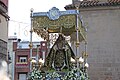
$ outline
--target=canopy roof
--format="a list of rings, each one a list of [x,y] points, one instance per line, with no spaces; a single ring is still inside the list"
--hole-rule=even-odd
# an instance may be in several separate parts
[[[77,19],[76,14],[77,16],[77,11],[75,10],[59,11],[60,10],[55,7],[54,7],[50,10],[48,11],[50,12],[41,12],[33,13],[32,17],[33,19],[33,28],[34,32],[35,32],[43,38],[47,40],[48,39],[47,36],[49,33],[61,33],[65,35],[66,36],[71,36],[71,38],[74,33],[75,35],[76,29],[76,25],[77,21],[76,21]],[[85,30],[83,26],[82,27],[82,23],[80,19],[79,20],[79,27],[80,39],[81,41],[85,39]]]

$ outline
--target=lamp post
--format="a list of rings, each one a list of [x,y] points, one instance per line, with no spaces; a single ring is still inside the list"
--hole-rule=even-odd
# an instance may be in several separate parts
[[[41,57],[39,60],[33,59],[31,61],[33,69],[34,68],[40,69],[43,64],[44,64],[44,61]]]
[[[80,65],[84,63],[84,58],[80,57],[78,57],[78,61],[77,65],[78,64],[80,64]],[[76,60],[77,58],[75,59],[74,60],[71,56],[71,62],[74,64],[76,64]],[[77,67],[78,69],[83,66],[78,66],[80,67]],[[74,66],[75,68],[75,65]]]
[[[71,58],[71,62],[75,65],[73,65],[74,67],[69,73],[68,71],[67,79],[64,80],[75,80],[73,79],[78,80],[87,80],[87,79],[84,74],[83,70],[81,70],[82,68],[81,64],[84,64],[84,59],[81,57],[79,57],[78,60],[79,68],[76,68],[75,64],[76,66],[76,59],[75,61],[76,57],[75,59]]]
[[[39,45],[37,45],[37,49],[36,58],[30,58],[31,68],[32,68],[29,74],[28,75],[28,80],[42,80],[43,76],[41,70],[40,70],[42,65],[44,64],[44,60],[41,58],[39,58]]]
[[[33,59],[31,62],[32,62],[33,65],[32,71],[28,74],[28,78],[27,78],[28,80],[43,80],[44,77],[43,77],[42,72],[39,69],[41,67],[42,64],[40,64],[40,66],[39,66],[39,64],[37,64],[39,62]],[[42,62],[41,63],[42,63]]]
[[[36,58],[35,59],[31,59],[30,63],[31,62],[32,63],[32,67],[34,67],[38,69],[39,67],[40,69],[43,63],[44,65],[44,60],[43,59],[39,57],[39,46],[41,45],[37,45],[37,49]]]

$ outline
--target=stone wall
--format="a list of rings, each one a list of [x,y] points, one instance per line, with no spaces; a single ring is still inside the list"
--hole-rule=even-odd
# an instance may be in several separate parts
[[[8,22],[5,17],[0,14],[0,39],[1,39],[7,42],[8,40]]]
[[[8,29],[7,22],[5,18],[5,17],[0,14],[0,59],[2,60],[6,60],[7,50],[7,45],[8,33]]]
[[[111,8],[109,7],[104,9],[104,7],[100,9],[81,9],[80,11],[80,15],[81,15],[84,22],[84,24],[88,30],[87,34],[88,48],[88,52],[89,56],[88,59],[88,63],[90,64],[89,71],[88,69],[89,75],[91,80],[120,80],[120,10],[119,6],[118,8],[115,7]]]

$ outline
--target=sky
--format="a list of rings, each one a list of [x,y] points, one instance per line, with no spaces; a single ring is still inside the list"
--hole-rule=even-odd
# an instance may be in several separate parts
[[[30,9],[33,8],[34,10],[34,12],[48,12],[52,7],[56,7],[61,11],[65,11],[64,7],[66,7],[64,6],[72,3],[72,0],[9,0],[9,4],[8,15],[10,16],[9,27],[8,36],[17,36],[17,38],[19,38],[24,41],[29,41],[30,37],[29,30],[30,32]],[[42,40],[41,38],[34,33],[33,34],[33,41],[37,41]]]

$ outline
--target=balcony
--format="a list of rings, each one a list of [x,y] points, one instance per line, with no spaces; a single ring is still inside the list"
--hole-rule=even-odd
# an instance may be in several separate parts
[[[18,68],[29,68],[28,62],[17,62],[15,67]]]

